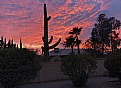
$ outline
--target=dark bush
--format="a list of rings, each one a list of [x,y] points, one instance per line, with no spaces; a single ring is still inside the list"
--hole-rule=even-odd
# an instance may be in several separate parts
[[[62,69],[63,74],[69,76],[69,77],[74,85],[74,86],[79,87],[84,87],[87,82],[88,78],[90,72],[96,68],[96,64],[92,58],[93,57],[91,57],[87,55],[69,55],[65,57],[62,59],[61,71]]]
[[[114,53],[109,55],[105,61],[104,64],[105,68],[108,70],[109,74],[109,76],[113,77],[117,77],[121,83],[121,54],[119,51],[118,53]]]
[[[36,53],[36,52],[28,50],[29,49],[14,49],[10,48],[12,49],[6,49],[0,50],[0,82],[3,86],[5,88],[16,88],[21,85],[31,81],[32,80],[33,80],[36,75],[36,74],[40,69],[41,65],[40,62],[41,62],[39,57]]]

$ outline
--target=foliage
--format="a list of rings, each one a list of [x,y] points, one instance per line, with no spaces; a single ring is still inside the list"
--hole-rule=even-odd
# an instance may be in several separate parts
[[[93,58],[87,55],[77,55],[71,54],[67,56],[62,59],[62,62],[61,69],[64,75],[65,75],[69,76],[71,80],[74,85],[74,86],[78,86],[82,87],[85,86],[86,83],[90,72],[96,68],[96,64],[93,59]]]
[[[78,50],[78,54],[80,54],[80,47],[79,47],[81,43],[81,40],[79,40],[78,35],[80,35],[80,33],[82,29],[83,28],[79,27],[81,28],[75,27],[69,32],[70,36],[68,37],[67,37],[63,44],[65,48],[66,47],[71,47],[72,51],[71,53],[75,53],[73,51],[74,46],[77,46]]]
[[[93,49],[92,45],[92,41],[89,39],[87,39],[83,44],[83,46],[87,49]]]
[[[104,14],[100,14],[97,19],[97,21],[94,25],[94,28],[92,30],[90,39],[91,43],[91,47],[92,46],[94,50],[100,50],[102,52],[106,51],[108,48],[111,48],[112,51],[115,51],[117,48],[119,44],[120,46],[120,41],[121,41],[118,36],[119,36],[119,33],[116,33],[116,30],[120,30],[119,29],[121,25],[121,22],[114,17],[108,17]],[[113,47],[114,46],[116,47]]]
[[[79,48],[81,41],[80,39],[79,41],[78,34],[79,36],[82,29],[82,27],[78,28],[79,27],[75,27],[68,33],[71,34],[74,38],[75,47],[76,45],[78,49],[78,54],[80,54],[80,46]]]
[[[109,71],[109,76],[113,76],[118,78],[121,83],[121,52],[117,52],[117,53],[110,54],[107,58],[104,63],[105,68]]]
[[[6,49],[0,50],[0,82],[3,86],[5,88],[16,88],[21,85],[30,81],[36,76],[36,74],[40,68],[41,66],[40,61],[39,57],[40,58],[36,53],[36,52],[28,50],[29,49],[16,49],[8,48],[10,49]]]
[[[74,45],[75,43],[74,42],[75,38],[74,40],[73,36],[70,36],[66,38],[66,42],[65,40],[63,44],[65,47],[71,47],[72,50],[71,53],[75,53],[73,51]]]

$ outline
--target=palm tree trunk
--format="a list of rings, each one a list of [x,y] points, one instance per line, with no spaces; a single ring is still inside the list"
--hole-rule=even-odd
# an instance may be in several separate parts
[[[71,45],[71,49],[72,49],[71,53],[74,53],[73,49],[73,45]]]
[[[78,36],[77,34],[75,38],[77,38],[76,41],[77,39],[77,44],[78,54],[80,54],[80,46],[79,48],[80,43],[78,37]]]
[[[78,49],[78,54],[80,54],[80,50],[79,43],[77,47]]]

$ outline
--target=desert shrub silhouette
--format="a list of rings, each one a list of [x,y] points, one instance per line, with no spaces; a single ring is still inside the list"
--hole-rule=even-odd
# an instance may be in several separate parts
[[[36,53],[36,52],[28,50],[29,49],[20,49],[11,48],[7,49],[4,49],[0,50],[0,82],[3,86],[5,88],[17,88],[17,87],[30,81],[35,77],[37,72],[39,71],[41,67],[41,63],[39,62],[41,62],[39,57]]]
[[[119,80],[121,84],[121,52],[115,52],[117,53],[113,53],[108,56],[104,63],[105,68],[108,70],[109,74],[109,76],[113,77],[117,77]]]
[[[73,54],[69,55],[63,58],[62,61],[61,69],[64,75],[70,76],[69,77],[74,85],[74,86],[79,87],[84,87],[87,82],[90,72],[96,68],[96,64],[92,57],[91,57],[87,55],[76,55]]]

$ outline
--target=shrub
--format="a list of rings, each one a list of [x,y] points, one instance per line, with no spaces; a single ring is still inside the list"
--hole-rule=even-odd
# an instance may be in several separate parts
[[[96,64],[92,58],[90,56],[86,55],[69,55],[65,57],[62,59],[61,71],[62,69],[63,74],[69,76],[69,77],[74,85],[74,86],[79,87],[84,87],[87,82],[89,74],[92,70],[96,68]]]
[[[17,88],[17,87],[30,81],[36,76],[36,74],[40,68],[41,66],[39,56],[35,53],[37,52],[31,51],[30,51],[27,49],[2,49],[4,50],[0,50],[0,82],[3,86],[5,88]]]
[[[117,77],[121,83],[121,53],[120,52],[118,53],[114,53],[109,55],[105,61],[104,64],[105,68],[109,71],[109,76],[113,77],[111,76],[116,77]]]

